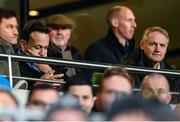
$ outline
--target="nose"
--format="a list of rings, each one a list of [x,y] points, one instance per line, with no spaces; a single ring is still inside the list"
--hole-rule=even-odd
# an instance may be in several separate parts
[[[59,29],[58,27],[57,32],[59,35],[62,31],[62,29],[60,28]]]
[[[158,52],[160,51],[160,45],[156,45],[155,47],[155,51]]]
[[[81,106],[83,106],[84,102],[83,103],[83,99],[80,98],[78,99]]]
[[[46,57],[47,55],[47,50],[43,48],[41,48],[40,52],[39,50],[39,55],[42,57]]]
[[[13,34],[16,35],[18,35],[18,31],[17,28],[14,28],[13,30]]]
[[[132,24],[135,29],[137,26],[136,22],[134,21],[133,20]]]

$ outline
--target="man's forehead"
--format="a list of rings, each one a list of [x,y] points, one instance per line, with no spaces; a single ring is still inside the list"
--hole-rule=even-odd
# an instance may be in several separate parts
[[[10,17],[12,18],[2,18],[2,21],[1,19],[0,23],[11,24],[15,25],[13,24],[17,25],[17,21],[15,17]]]
[[[166,38],[167,40],[167,37],[162,33],[158,31],[153,31],[149,33],[148,33],[147,37],[149,38],[153,38],[157,37]]]
[[[82,89],[87,90],[91,90],[91,86],[87,85],[74,85],[70,86],[70,89],[75,89],[77,90],[80,89],[78,90]]]
[[[92,94],[92,92],[93,92],[91,87],[88,85],[72,85],[74,86],[70,86],[69,91],[70,92],[73,94],[77,94],[86,95]]]
[[[168,40],[165,35],[161,34],[161,37],[157,35],[153,34],[155,33],[152,33],[148,34],[146,41],[147,42],[154,42],[160,44],[168,44]],[[160,40],[160,38],[161,38],[161,39]]]
[[[151,86],[155,87],[153,86],[159,87],[160,86],[161,87],[166,86],[167,82],[168,82],[165,78],[161,77],[148,77],[150,78],[146,79],[145,83],[147,86]]]
[[[49,35],[44,33],[38,32],[34,31],[36,32],[32,32],[30,35],[30,42],[33,43],[40,43],[40,45],[41,45],[44,46],[42,45],[48,46],[49,44]],[[48,40],[41,39],[41,35],[44,35],[48,37],[47,39]],[[42,42],[43,40],[43,44]],[[47,44],[46,42],[47,41]]]
[[[119,12],[119,17],[122,18],[126,19],[130,18],[135,19],[135,17],[132,11],[128,9],[121,9],[123,10]]]

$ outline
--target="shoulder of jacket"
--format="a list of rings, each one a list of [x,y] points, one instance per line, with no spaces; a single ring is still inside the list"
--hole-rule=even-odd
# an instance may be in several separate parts
[[[2,40],[0,40],[0,52],[3,53],[14,53],[13,48],[10,44]]]

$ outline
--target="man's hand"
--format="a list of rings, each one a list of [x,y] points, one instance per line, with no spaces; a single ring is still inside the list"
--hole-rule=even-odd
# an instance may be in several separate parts
[[[58,74],[54,75],[54,72],[56,71],[53,70],[49,71],[40,77],[43,79],[54,80],[58,80],[56,79],[61,78],[65,75],[63,74]]]
[[[55,72],[53,69],[52,71],[50,71],[46,73],[42,76],[41,77],[42,79],[53,80],[58,80],[58,78],[61,78],[65,75],[63,74],[58,74],[54,75],[54,71]],[[59,83],[46,83],[40,82],[36,82],[35,85],[40,84],[47,84],[52,85],[54,88],[58,88],[63,84]]]
[[[48,64],[43,64],[33,63],[33,65],[34,65],[40,69],[42,71],[46,73],[49,71],[53,70],[52,69]],[[40,55],[33,51],[29,49],[26,49],[26,53],[29,55],[40,57],[42,57]]]

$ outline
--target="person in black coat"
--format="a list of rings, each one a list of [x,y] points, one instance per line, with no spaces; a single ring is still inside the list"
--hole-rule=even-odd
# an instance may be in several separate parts
[[[147,67],[155,69],[173,69],[167,62],[166,64],[165,57],[166,53],[169,42],[169,37],[168,32],[164,29],[160,27],[156,26],[154,26],[147,28],[144,32],[144,33],[140,42],[140,47],[129,54],[128,58],[128,65],[136,66]],[[141,74],[136,74],[135,77],[135,87],[138,88],[141,86],[141,82],[145,75]],[[169,82],[170,86],[173,91],[177,89],[176,86],[177,80],[174,78],[169,78]]]
[[[107,34],[106,37],[105,37],[93,44],[88,47],[85,53],[85,59],[88,61],[93,61],[106,63],[119,64],[121,63],[121,61],[125,55],[128,55],[128,53],[134,50],[136,46],[134,38],[133,39],[134,32],[137,26],[135,21],[135,17],[133,13],[128,7],[122,6],[117,5],[117,6],[112,7],[109,11],[107,15],[107,21],[109,25],[109,29]]]

